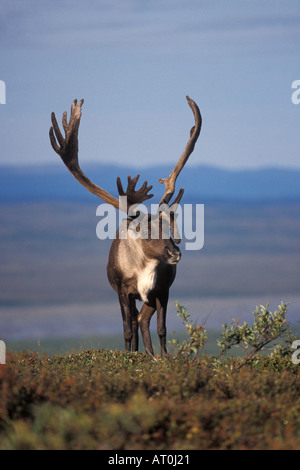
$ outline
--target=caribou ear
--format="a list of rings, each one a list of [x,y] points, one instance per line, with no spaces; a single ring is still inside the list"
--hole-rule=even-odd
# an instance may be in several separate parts
[[[177,204],[175,208],[173,204],[170,209],[168,205],[164,210],[160,209],[165,206],[164,204],[159,207],[160,211],[159,216],[161,223],[161,227],[163,238],[169,238],[170,230],[171,230],[172,237],[175,243],[178,244],[180,243],[182,238],[175,220],[179,215],[175,213],[178,206]]]
[[[182,238],[180,233],[176,222],[177,215],[176,213],[171,215],[170,226],[171,224],[171,231],[173,239],[175,243],[176,244],[180,244]]]

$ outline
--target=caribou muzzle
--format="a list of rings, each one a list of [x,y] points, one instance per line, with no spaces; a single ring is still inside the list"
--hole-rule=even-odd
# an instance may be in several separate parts
[[[166,260],[168,264],[176,264],[180,261],[181,257],[181,253],[180,249],[176,246],[172,246],[174,247],[167,247],[166,250]]]

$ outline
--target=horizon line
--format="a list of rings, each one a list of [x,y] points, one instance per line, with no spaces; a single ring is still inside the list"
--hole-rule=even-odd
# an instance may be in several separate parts
[[[254,166],[248,167],[244,166],[238,167],[230,167],[205,163],[187,163],[186,168],[201,168],[234,173],[243,172],[252,172],[276,170],[289,171],[300,171],[300,166],[270,165]],[[99,162],[90,160],[82,163],[82,167],[94,166],[105,167],[103,166],[114,167],[137,171],[142,171],[150,169],[172,167],[172,164],[165,163],[161,164],[149,164],[140,166],[138,170],[136,165],[130,165],[114,162]],[[51,167],[51,169],[58,168],[62,165],[60,161],[54,162],[30,162],[21,164],[16,162],[6,163],[0,162],[0,168],[7,169],[17,169],[24,170],[37,169],[35,170]]]

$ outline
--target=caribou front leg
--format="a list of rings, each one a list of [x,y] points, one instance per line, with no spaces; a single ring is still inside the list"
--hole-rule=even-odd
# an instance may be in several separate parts
[[[123,320],[123,324],[125,347],[125,351],[138,351],[138,321],[137,317],[138,315],[138,311],[136,307],[134,298],[130,295],[128,295],[120,290],[118,294],[119,296],[119,301]]]
[[[156,307],[155,306],[150,304],[151,303],[144,303],[141,310],[139,315],[138,316],[138,320],[143,340],[144,346],[146,353],[153,357],[154,357],[153,347],[152,344],[151,337],[149,329],[150,321],[156,309]]]
[[[132,301],[131,298],[120,290],[118,293],[122,316],[123,322],[123,326],[125,346],[125,351],[131,351],[131,344],[133,336],[132,323],[131,309],[131,305],[130,305]]]

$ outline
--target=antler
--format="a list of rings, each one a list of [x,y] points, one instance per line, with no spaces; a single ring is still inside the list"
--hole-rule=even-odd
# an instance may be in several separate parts
[[[131,176],[128,176],[128,183],[126,192],[125,193],[119,176],[117,179],[117,184],[119,196],[127,196],[127,206],[128,208],[134,204],[138,204],[144,201],[153,197],[153,194],[146,194],[151,190],[153,186],[147,186],[147,181],[144,182],[140,189],[136,191],[135,188],[140,175],[138,173],[132,180]]]
[[[49,132],[51,144],[56,153],[58,153],[68,169],[72,174],[86,189],[117,209],[120,209],[119,200],[114,197],[100,187],[96,185],[87,178],[80,168],[78,160],[78,133],[81,116],[81,108],[84,101],[82,98],[77,105],[77,100],[74,100],[71,107],[71,113],[69,123],[67,121],[67,115],[66,110],[63,114],[62,122],[65,133],[65,137],[63,137],[60,130],[54,113],[51,114],[52,125]],[[139,190],[135,192],[135,188],[139,175],[134,178],[128,177],[128,187],[125,194],[119,177],[117,180],[119,195],[127,196],[127,211],[131,204],[140,203],[154,195],[147,195],[152,186],[147,187],[146,181]]]
[[[177,178],[193,150],[200,133],[202,122],[200,111],[196,103],[192,99],[187,96],[186,99],[193,112],[195,120],[195,126],[192,127],[190,131],[190,138],[183,153],[182,154],[173,170],[168,178],[163,179],[159,179],[159,182],[165,184],[165,192],[160,202],[160,205],[164,203],[168,204],[173,195],[175,191],[175,183]],[[185,189],[181,188],[173,204],[179,204],[184,191]]]

